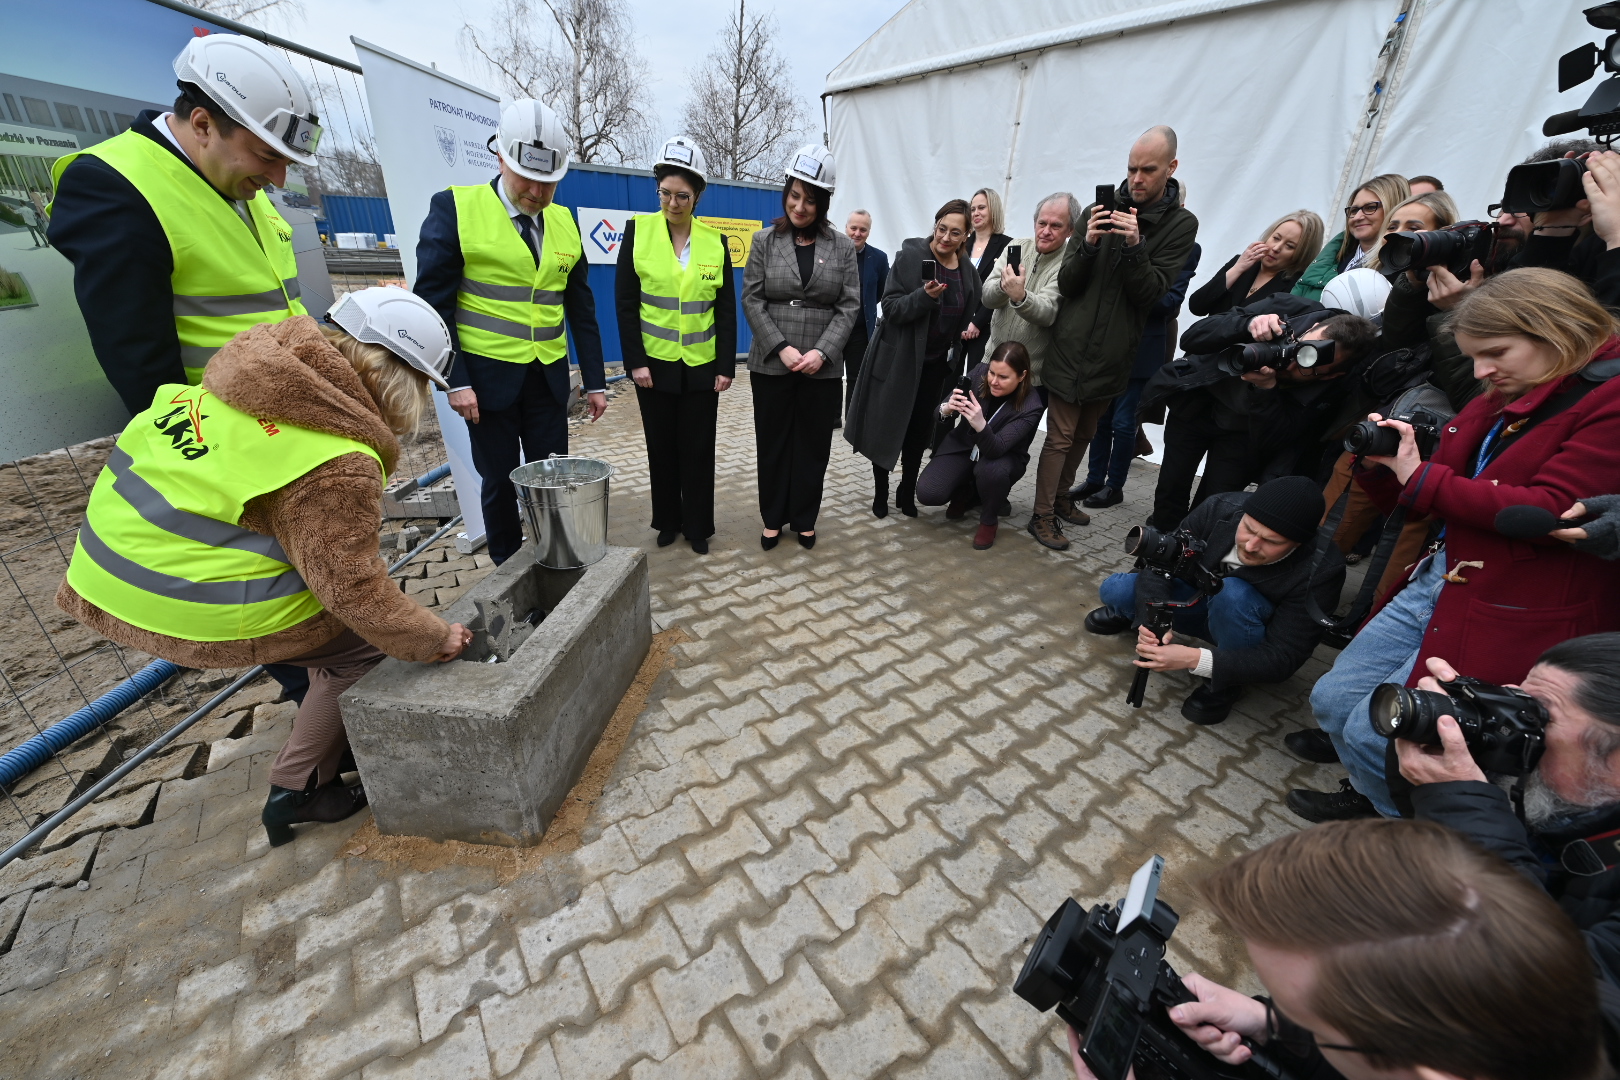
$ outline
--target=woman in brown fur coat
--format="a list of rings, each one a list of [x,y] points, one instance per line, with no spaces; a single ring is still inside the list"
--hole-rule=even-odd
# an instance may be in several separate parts
[[[472,634],[426,610],[391,581],[379,553],[378,530],[385,477],[399,458],[397,435],[414,430],[450,352],[442,321],[427,308],[431,323],[397,305],[418,300],[402,290],[374,289],[341,301],[332,316],[370,341],[305,315],[245,330],[211,357],[201,387],[165,386],[124,431],[92,495],[72,563],[55,599],[63,610],[112,641],[192,668],[227,668],[276,663],[308,668],[311,680],[287,742],[275,761],[263,820],[272,845],[288,842],[297,822],[341,820],[365,806],[364,788],[339,781],[339,764],[348,746],[338,707],[338,696],[387,655],[415,662],[447,661],[459,655]],[[395,346],[387,314],[367,322],[380,305],[408,321],[423,355],[410,356]],[[230,637],[235,628],[255,626],[272,632]],[[219,567],[245,566],[247,572],[219,573]]]

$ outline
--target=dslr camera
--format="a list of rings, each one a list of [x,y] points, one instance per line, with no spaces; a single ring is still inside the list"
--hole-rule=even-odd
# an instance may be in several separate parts
[[[1472,219],[1438,230],[1386,235],[1380,257],[1389,276],[1412,270],[1427,271],[1430,267],[1444,266],[1460,280],[1466,281],[1470,278],[1472,261],[1478,260],[1482,267],[1489,268],[1492,264],[1497,228],[1495,224]]]
[[[1384,414],[1387,418],[1411,424],[1421,459],[1428,460],[1439,441],[1443,427],[1456,415],[1444,393],[1427,382],[1402,392]],[[1372,420],[1363,420],[1354,426],[1343,441],[1344,449],[1355,455],[1384,457],[1393,456],[1399,450],[1400,436],[1395,429],[1381,426]]]
[[[1041,930],[1014,985],[1014,993],[1042,1012],[1052,1009],[1078,1033],[1083,1060],[1099,1080],[1124,1080],[1134,1064],[1137,1080],[1213,1080],[1287,1076],[1260,1051],[1244,1066],[1225,1065],[1203,1050],[1170,1020],[1165,1009],[1195,999],[1163,956],[1180,916],[1157,895],[1164,864],[1163,857],[1154,856],[1133,875],[1128,893],[1118,905],[1102,904],[1085,911],[1071,898],[1064,901]]]
[[[1291,363],[1298,367],[1307,369],[1332,363],[1335,342],[1329,339],[1305,341],[1298,339],[1285,325],[1283,339],[1265,342],[1251,342],[1234,349],[1228,349],[1218,362],[1218,366],[1227,374],[1240,376],[1266,367],[1279,372]]]
[[[1474,761],[1486,772],[1519,777],[1532,771],[1543,753],[1549,714],[1541,703],[1522,690],[1490,684],[1466,676],[1443,684],[1445,693],[1411,689],[1392,683],[1381,684],[1373,693],[1370,709],[1372,726],[1387,739],[1401,738],[1430,747],[1442,745],[1436,722],[1444,714],[1456,718]]]
[[[1562,93],[1590,79],[1600,66],[1611,75],[1595,89],[1580,109],[1557,114],[1544,121],[1543,134],[1550,138],[1584,129],[1607,147],[1620,132],[1620,3],[1610,2],[1587,8],[1583,13],[1590,24],[1597,28],[1612,31],[1602,47],[1590,42],[1563,55],[1558,60],[1558,89]],[[1585,195],[1582,177],[1587,168],[1583,159],[1561,159],[1515,166],[1509,172],[1501,208],[1508,212],[1532,214],[1574,207]]]
[[[1222,584],[1221,578],[1202,564],[1199,559],[1208,545],[1185,528],[1166,534],[1149,525],[1133,526],[1128,532],[1124,546],[1126,553],[1140,559],[1147,570],[1163,578],[1181,580],[1203,593],[1212,595],[1220,591]]]

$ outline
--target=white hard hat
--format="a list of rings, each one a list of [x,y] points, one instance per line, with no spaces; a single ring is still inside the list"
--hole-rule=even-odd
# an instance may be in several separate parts
[[[339,299],[328,312],[328,318],[357,340],[384,345],[443,389],[450,389],[444,374],[451,364],[452,351],[449,333],[441,317],[428,302],[412,292],[396,287],[376,286],[349,293]]]
[[[694,174],[706,183],[706,160],[700,148],[695,141],[684,135],[676,135],[665,141],[653,166],[663,165],[673,166]]]
[[[517,173],[530,179],[545,182],[559,182],[567,172],[569,141],[561,121],[550,107],[535,99],[519,99],[502,108],[498,133],[495,137],[499,157]]]
[[[790,155],[785,167],[785,177],[796,178],[819,187],[831,193],[835,190],[835,166],[833,157],[827,148],[818,144],[807,144]]]
[[[193,38],[175,59],[173,67],[178,80],[195,85],[232,118],[275,149],[303,165],[313,164],[322,131],[307,87],[291,64],[276,50],[252,38],[237,35],[211,34]]]
[[[1323,288],[1321,300],[1324,306],[1341,309],[1366,318],[1373,318],[1381,313],[1392,287],[1390,282],[1376,270],[1369,267],[1361,267],[1343,273],[1330,280]]]

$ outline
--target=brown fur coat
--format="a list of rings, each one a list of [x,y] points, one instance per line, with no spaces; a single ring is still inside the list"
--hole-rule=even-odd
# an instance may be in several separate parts
[[[312,651],[350,629],[389,655],[409,661],[431,661],[450,632],[447,623],[403,594],[387,574],[377,545],[383,483],[375,459],[353,452],[331,460],[280,489],[255,498],[246,505],[239,526],[278,538],[295,567],[326,610],[293,627],[261,638],[202,643],[160,635],[126,623],[85,600],[64,579],[55,598],[59,607],[99,634],[118,643],[190,668],[223,668],[283,661]],[[202,385],[224,402],[255,417],[342,435],[373,447],[391,473],[399,454],[398,442],[348,361],[324,339],[314,319],[306,316],[254,327],[237,336],[210,360]]]

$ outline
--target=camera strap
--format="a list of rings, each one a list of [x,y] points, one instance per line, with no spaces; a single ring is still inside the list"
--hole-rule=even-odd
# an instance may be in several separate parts
[[[1476,476],[1509,447],[1541,423],[1576,405],[1586,396],[1620,372],[1620,357],[1587,364],[1564,389],[1550,397],[1524,418],[1506,426],[1499,439],[1488,439],[1480,455]]]
[[[1564,869],[1579,876],[1595,876],[1620,865],[1620,828],[1573,841],[1564,846],[1560,854],[1560,862]]]

